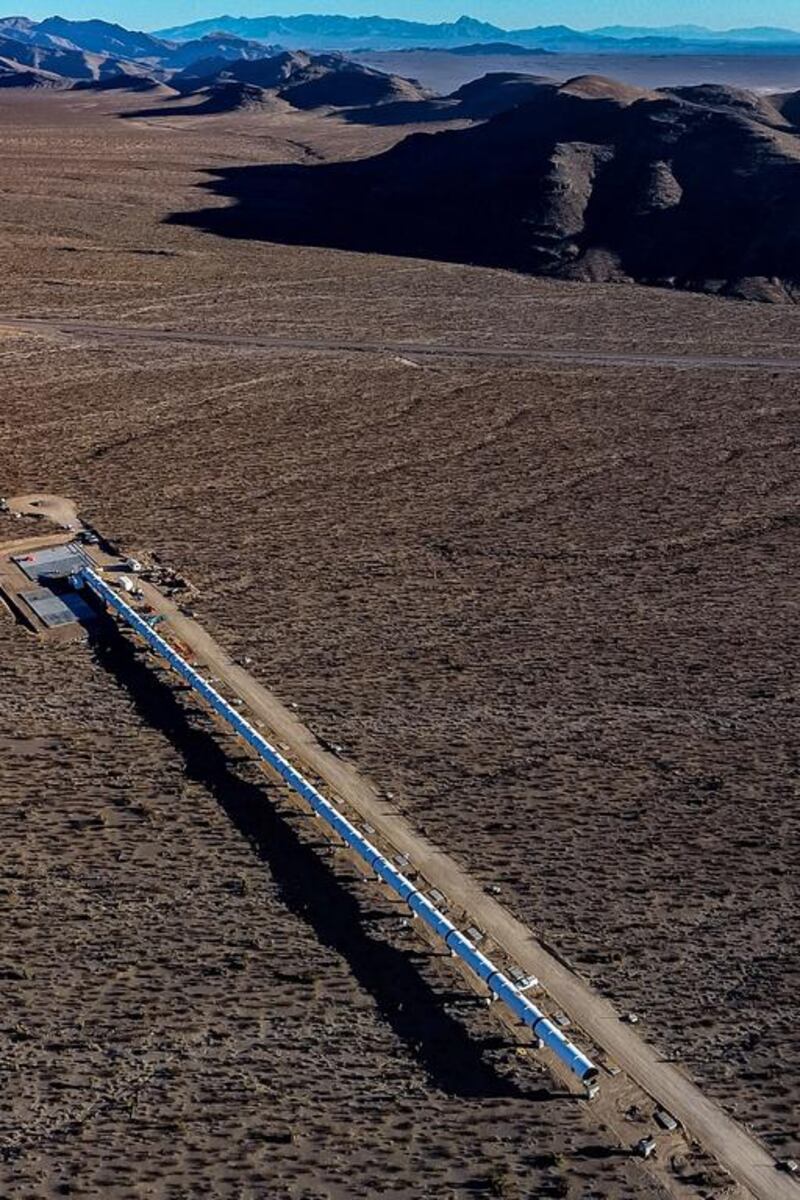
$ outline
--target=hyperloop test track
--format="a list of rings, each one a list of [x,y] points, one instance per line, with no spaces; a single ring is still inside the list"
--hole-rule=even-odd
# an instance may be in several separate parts
[[[87,588],[148,643],[225,722],[254,749],[260,758],[290,786],[345,843],[444,943],[451,953],[460,958],[467,966],[508,1009],[583,1082],[588,1084],[598,1076],[598,1069],[508,977],[487,957],[407,878],[328,800],[315,788],[230,704],[95,571],[86,566],[72,576],[72,582],[77,589]]]

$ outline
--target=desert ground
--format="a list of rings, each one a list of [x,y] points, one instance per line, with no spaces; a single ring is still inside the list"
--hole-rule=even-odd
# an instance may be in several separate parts
[[[314,162],[373,153],[409,131],[351,125],[317,114],[150,117],[159,96],[7,94],[0,99],[0,493],[48,491],[76,498],[85,517],[131,552],[156,555],[191,581],[193,607],[220,642],[385,791],[422,832],[443,845],[605,994],[641,1017],[644,1035],[781,1156],[799,1150],[796,625],[798,613],[799,372],[715,361],[797,358],[800,315],[794,310],[630,287],[553,283],[499,271],[221,237],[169,220],[215,203],[214,171],[264,162]],[[488,1016],[456,1001],[446,963],[412,950],[359,881],[341,881],[225,743],[125,646],[44,647],[0,612],[3,1028],[0,1178],[7,1196],[411,1196],[723,1197],[728,1186],[708,1164],[670,1163],[671,1187],[618,1150],[619,1139],[503,1037]],[[241,342],[155,342],[90,330],[105,325],[228,334]],[[3,327],[2,316],[82,321],[85,333]],[[525,362],[514,350],[596,353],[599,361]],[[639,364],[603,366],[602,355],[639,354]],[[304,339],[351,344],[351,349],[291,347]],[[287,344],[272,350],[243,340],[259,333]],[[21,523],[0,517],[0,540],[17,536]],[[442,353],[402,353],[403,341]]]
[[[581,75],[601,75],[642,87],[656,88],[708,83],[723,83],[762,92],[800,89],[800,58],[796,55],[652,55],[585,54],[457,55],[441,51],[422,49],[418,51],[392,51],[360,52],[356,56],[360,61],[379,69],[418,79],[426,86],[438,91],[448,92],[489,72],[517,71],[564,80]]]

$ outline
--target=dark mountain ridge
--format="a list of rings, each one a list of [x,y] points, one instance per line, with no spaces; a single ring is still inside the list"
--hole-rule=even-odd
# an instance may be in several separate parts
[[[35,36],[46,35],[52,38],[62,39],[64,44],[70,44],[82,50],[110,55],[115,57],[158,61],[164,49],[163,40],[145,33],[130,31],[121,26],[98,20],[74,21],[55,16],[39,22],[35,27]]]
[[[143,64],[115,58],[107,55],[65,47],[44,45],[19,41],[0,35],[0,56],[24,67],[31,71],[60,77],[65,86],[71,80],[96,80],[115,75],[142,76],[148,72]],[[13,80],[9,75],[5,86],[13,86]],[[20,85],[30,86],[29,81],[25,82],[20,78]]]
[[[4,57],[0,57],[0,88],[56,89],[68,86],[68,82],[58,74],[34,69],[18,62]]]
[[[510,30],[465,15],[453,22],[429,23],[374,16],[366,17],[305,14],[297,16],[234,17],[225,15],[163,30],[156,34],[130,30],[102,20],[70,20],[56,15],[39,22],[17,16],[0,19],[0,34],[35,44],[83,50],[147,63],[164,68],[180,68],[189,64],[192,53],[198,58],[210,56],[202,44],[194,50],[193,44],[212,37],[231,46],[225,57],[253,57],[252,44],[323,50],[388,49],[457,49],[482,44],[524,48],[563,53],[645,54],[649,53],[702,54],[753,55],[800,53],[800,32],[767,27],[716,32],[697,26],[677,26],[658,29],[612,26],[591,31],[577,31],[561,24]]]
[[[634,281],[762,300],[787,301],[800,294],[800,131],[788,118],[794,101],[786,96],[776,105],[763,97],[719,87],[650,92],[596,77],[584,77],[561,84],[540,81],[530,101],[471,128],[436,134],[415,133],[377,158],[333,165],[236,169],[221,173],[213,191],[239,200],[238,207],[187,215],[180,219],[222,233],[485,264],[582,281]]]
[[[151,80],[155,86],[168,79],[171,72],[180,71],[199,61],[223,64],[240,60],[254,60],[278,53],[282,48],[240,38],[230,34],[216,33],[182,44],[164,42],[145,34],[131,33],[121,27],[100,21],[73,22],[54,17],[38,24],[25,18],[0,18],[0,55],[35,71],[58,74],[66,85],[70,80],[97,81],[119,75]],[[15,86],[12,74],[7,72],[4,86]],[[31,86],[31,82],[19,75],[19,86]]]
[[[229,61],[262,59],[280,53],[284,47],[277,45],[270,45],[216,31],[198,39],[167,48],[160,58],[158,63],[167,68],[179,70],[203,60],[212,59]]]
[[[219,59],[203,60],[173,77],[170,84],[184,94],[212,92],[224,97],[235,96],[235,86],[260,89],[264,101],[267,92],[299,109],[328,108],[354,109],[402,103],[413,105],[429,98],[430,94],[410,80],[384,73],[336,54],[312,55],[304,52],[286,51],[276,55],[255,60],[241,60],[229,63]],[[255,100],[254,94],[242,92],[249,102]]]
[[[533,47],[551,52],[636,54],[651,53],[696,54],[773,54],[800,53],[800,32],[769,27],[715,31],[698,26],[646,27],[612,26],[583,32],[560,24],[508,30],[464,15],[454,22],[429,23],[374,16],[364,17],[305,14],[297,16],[234,17],[226,15],[150,33],[135,31],[101,20],[71,20],[56,15],[38,22],[26,17],[14,16],[0,19],[0,32],[21,41],[77,49],[156,64],[163,67],[188,65],[185,48],[171,61],[179,46],[212,38],[317,50],[368,49],[455,49],[472,45],[499,43],[508,46]],[[202,47],[196,57],[208,57]]]
[[[450,48],[449,53],[465,57],[480,56],[513,56],[544,55],[552,54],[556,52],[536,47],[530,47],[508,42],[490,42],[488,43],[474,43]]]
[[[662,27],[652,27],[613,25],[597,28],[591,32],[598,36],[607,36],[623,40],[656,36],[681,39],[685,41],[726,42],[748,43],[757,46],[764,43],[800,43],[800,32],[779,27],[769,26],[730,28],[723,30],[715,30],[699,25],[677,25]]]
[[[172,42],[144,33],[128,30],[121,26],[98,20],[75,21],[54,17],[38,22],[18,17],[0,19],[0,36],[25,44],[48,49],[82,51],[127,61],[135,61],[162,69],[181,69],[199,59],[213,56],[230,60],[262,57],[278,51],[283,47],[266,45],[261,41],[255,41],[218,31],[188,41]]]
[[[345,117],[350,123],[380,125],[397,125],[455,121],[482,121],[528,102],[536,96],[542,84],[554,85],[555,81],[547,77],[515,72],[492,72],[466,83],[449,95],[398,101],[346,112]]]

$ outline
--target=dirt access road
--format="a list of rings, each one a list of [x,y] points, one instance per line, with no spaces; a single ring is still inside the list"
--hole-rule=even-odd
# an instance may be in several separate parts
[[[294,338],[245,335],[94,323],[54,318],[29,318],[5,317],[0,315],[0,329],[99,339],[169,343],[189,343],[258,349],[332,353],[389,354],[400,357],[449,358],[485,360],[500,358],[529,362],[616,368],[661,366],[688,370],[729,370],[733,369],[793,373],[800,373],[800,357],[772,357],[720,355],[638,354],[613,353],[600,350],[561,350],[502,345],[364,341],[332,338]]]
[[[620,1013],[541,944],[533,932],[484,891],[448,854],[419,834],[357,770],[321,747],[312,733],[278,699],[229,658],[206,630],[154,587],[142,581],[145,600],[164,617],[166,625],[204,667],[245,704],[256,721],[262,723],[295,764],[312,771],[396,849],[407,855],[411,863],[454,904],[461,908],[527,972],[536,976],[550,996],[638,1085],[679,1120],[689,1136],[697,1139],[757,1200],[800,1200],[800,1189],[792,1178],[777,1172],[775,1161],[753,1137],[699,1090],[676,1066],[666,1062],[629,1026],[620,1022]],[[101,552],[90,553],[100,566],[106,564]]]

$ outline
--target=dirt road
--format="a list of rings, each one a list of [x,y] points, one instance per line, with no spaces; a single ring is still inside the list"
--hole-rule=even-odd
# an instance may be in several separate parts
[[[474,359],[480,361],[497,358],[527,362],[615,368],[648,367],[657,366],[688,370],[744,370],[800,373],[800,357],[777,357],[615,353],[602,350],[562,350],[514,346],[411,342],[384,342],[329,338],[294,338],[235,334],[94,323],[53,318],[21,318],[0,316],[0,329],[81,337],[90,339],[168,343],[191,343],[256,349],[329,353],[386,354],[403,357]]]
[[[412,864],[455,905],[463,909],[527,972],[536,975],[555,1002],[641,1087],[679,1120],[689,1135],[699,1141],[757,1200],[799,1200],[800,1190],[795,1181],[777,1171],[774,1160],[752,1136],[709,1099],[676,1066],[664,1061],[630,1026],[622,1023],[616,1010],[539,942],[533,932],[491,897],[444,852],[414,830],[356,769],[321,747],[311,732],[273,695],[224,653],[214,639],[194,620],[186,616],[156,588],[143,583],[146,601],[165,616],[167,625],[208,670],[242,700],[294,762],[318,775],[392,846],[409,857]]]
[[[54,533],[35,537],[30,536],[0,543],[0,555],[5,556],[28,553],[36,549],[66,544],[74,539],[74,534],[64,535]]]

